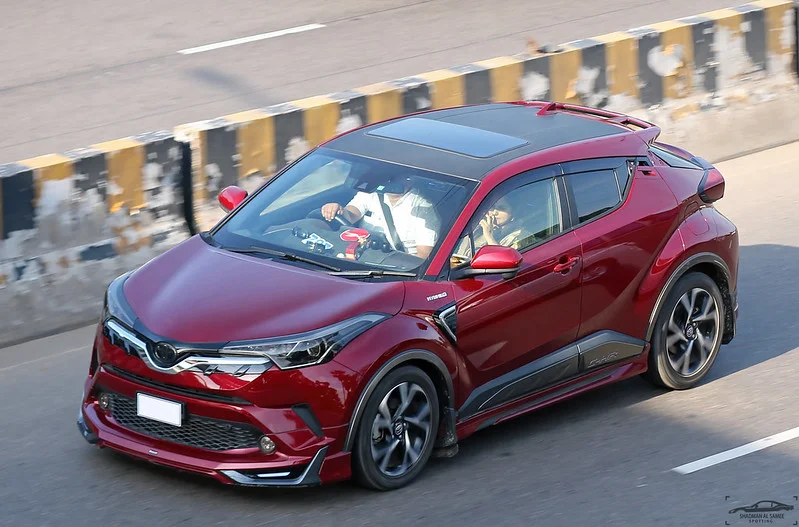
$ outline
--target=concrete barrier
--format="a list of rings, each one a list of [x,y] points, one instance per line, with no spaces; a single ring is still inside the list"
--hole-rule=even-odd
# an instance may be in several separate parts
[[[792,0],[761,0],[745,5],[559,45],[534,47],[526,53],[491,59],[396,80],[178,126],[175,130],[108,142],[77,151],[48,155],[0,167],[0,345],[89,321],[98,313],[104,288],[115,275],[139,265],[193,233],[211,227],[222,215],[215,201],[219,190],[233,183],[252,190],[303,153],[339,133],[366,124],[421,110],[467,104],[524,99],[555,100],[647,115],[664,125],[692,114],[717,111],[735,100],[748,104],[758,97],[757,86],[796,86],[796,17]]]
[[[410,77],[227,116],[179,127],[192,143],[197,157],[194,185],[197,211],[201,229],[212,225],[221,217],[215,202],[218,190],[235,183],[252,190],[276,171],[325,139],[358,126],[416,111],[466,104],[525,99],[553,100],[606,108],[624,112],[667,106],[672,112],[686,114],[709,106],[710,99],[757,81],[793,82],[795,29],[793,2],[782,0],[761,0],[749,4],[573,42],[513,56],[498,57],[448,69],[429,72]]]
[[[166,131],[99,144],[62,154],[51,154],[0,167],[0,313],[0,342],[9,342],[83,323],[97,315],[105,286],[116,276],[146,261],[190,235],[186,219],[192,201],[183,199],[191,184],[190,148]]]

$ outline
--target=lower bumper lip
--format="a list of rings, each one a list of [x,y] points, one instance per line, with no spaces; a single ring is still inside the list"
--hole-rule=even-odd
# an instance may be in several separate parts
[[[91,444],[97,444],[99,440],[98,436],[94,434],[86,423],[83,414],[82,409],[79,413],[77,421],[77,427],[84,439]]]
[[[309,461],[291,464],[267,463],[254,463],[250,460],[240,463],[220,463],[178,453],[162,446],[142,442],[131,439],[102,423],[96,414],[96,406],[81,404],[76,424],[79,431],[86,441],[101,448],[108,448],[145,461],[174,469],[213,477],[223,483],[242,486],[273,487],[299,487],[316,486],[321,484],[320,472],[324,462],[328,457],[329,445],[321,446]]]
[[[348,479],[351,475],[351,454],[341,450],[341,444],[349,428],[348,420],[342,415],[341,423],[323,427],[311,407],[316,399],[289,407],[270,404],[269,396],[259,399],[260,406],[241,398],[242,404],[228,392],[210,390],[196,393],[187,388],[172,388],[110,370],[103,362],[92,375],[86,376],[76,422],[77,428],[86,441],[100,448],[107,448],[133,458],[177,471],[210,477],[222,484],[238,486],[275,487],[307,487]],[[100,407],[100,394],[111,394],[112,402],[118,397],[132,399],[139,392],[184,404],[188,426],[180,427],[180,433],[173,434],[132,421],[130,407],[113,404],[104,409]],[[278,445],[274,453],[266,453],[259,446],[264,434]],[[246,427],[252,428],[260,439],[252,444],[249,433],[242,439]],[[338,421],[338,407],[333,408],[333,417],[325,406],[327,421]]]
[[[291,471],[275,472],[268,472],[248,474],[233,470],[222,470],[220,472],[235,482],[241,485],[262,486],[304,486],[319,485],[321,482],[319,475],[320,471],[328,450],[327,446],[320,449],[314,456],[311,461],[301,474],[295,477],[291,477]]]

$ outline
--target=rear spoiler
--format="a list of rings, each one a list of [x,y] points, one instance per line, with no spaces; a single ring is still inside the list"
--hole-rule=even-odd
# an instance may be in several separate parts
[[[632,126],[639,129],[634,131],[635,135],[647,144],[653,144],[661,133],[660,127],[643,120],[619,113],[606,110],[565,103],[536,101],[530,101],[528,102],[517,103],[541,108],[536,115],[542,116],[547,115],[561,111],[583,114],[602,118],[604,121],[628,127]]]
[[[536,115],[543,116],[562,111],[583,114],[601,118],[603,121],[624,126],[639,128],[632,132],[648,145],[655,143],[661,132],[660,127],[643,120],[619,113],[606,110],[556,102],[532,101],[525,101],[512,103],[540,108]],[[710,162],[700,157],[694,156],[689,160],[705,171],[697,189],[697,195],[706,203],[712,203],[723,197],[725,188],[725,180],[719,171]]]
[[[697,194],[702,201],[709,204],[723,197],[725,188],[725,181],[721,173],[712,163],[701,157],[693,155],[681,148],[671,145],[660,143],[654,145],[658,149],[671,154],[692,164],[694,169],[702,169],[702,176],[697,188]]]
[[[691,157],[690,161],[696,164],[702,168],[703,169],[707,171],[715,168],[713,164],[712,164],[706,160],[700,157],[694,156],[695,157]]]

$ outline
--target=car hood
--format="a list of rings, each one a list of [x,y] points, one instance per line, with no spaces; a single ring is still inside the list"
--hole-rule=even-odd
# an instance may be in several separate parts
[[[189,343],[221,342],[262,338],[285,335],[316,329],[365,312],[379,312],[395,315],[403,305],[405,287],[402,282],[377,283],[356,281],[327,275],[322,271],[304,269],[285,263],[265,260],[261,257],[234,253],[210,246],[199,237],[195,236],[155,258],[131,274],[124,286],[124,294],[135,315],[148,329],[162,337]]]

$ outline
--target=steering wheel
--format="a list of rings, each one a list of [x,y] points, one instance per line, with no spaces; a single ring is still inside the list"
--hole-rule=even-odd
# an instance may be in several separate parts
[[[327,222],[332,226],[333,223],[338,223],[340,227],[347,227],[345,228],[355,227],[355,225],[351,222],[343,215],[336,215],[333,219],[329,221],[324,218],[321,211],[321,207],[310,212],[306,217],[308,219],[319,219]]]

